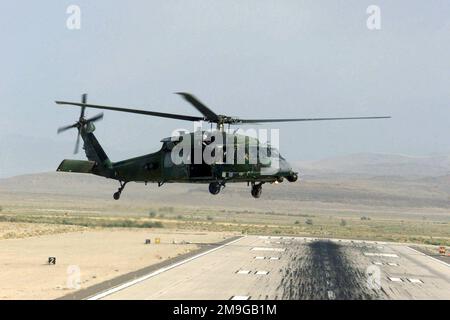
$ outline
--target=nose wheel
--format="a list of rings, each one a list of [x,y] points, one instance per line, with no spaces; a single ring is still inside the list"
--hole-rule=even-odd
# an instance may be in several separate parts
[[[209,184],[209,192],[214,195],[215,195],[219,194],[222,188],[222,184],[221,184],[218,182],[213,182]]]
[[[287,177],[287,180],[290,182],[294,182],[298,180],[298,174],[296,173],[293,174]]]
[[[120,188],[119,186],[118,191],[113,194],[114,201],[115,200],[119,200],[121,195],[121,193],[125,187],[125,185],[128,183],[126,182],[119,181],[120,183]]]
[[[251,191],[251,195],[255,198],[260,198],[262,193],[262,184],[264,183],[260,183],[258,184],[252,184]]]

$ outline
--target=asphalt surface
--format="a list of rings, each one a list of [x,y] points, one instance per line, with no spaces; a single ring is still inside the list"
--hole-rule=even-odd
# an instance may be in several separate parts
[[[307,238],[247,236],[204,250],[199,254],[193,253],[174,262],[167,262],[161,267],[141,272],[140,276],[115,282],[114,286],[102,285],[87,292],[90,299],[230,299],[321,299],[328,300],[351,299],[450,299],[450,265],[404,245],[378,242]]]
[[[292,246],[288,252],[287,257],[290,261],[287,266],[283,269],[283,274],[281,287],[283,288],[283,299],[292,300],[315,299],[342,299],[346,300],[351,299],[375,299],[379,298],[377,291],[369,289],[366,284],[366,274],[351,261],[345,251],[346,247],[339,245],[335,242],[318,240],[320,241],[311,242],[306,245]]]

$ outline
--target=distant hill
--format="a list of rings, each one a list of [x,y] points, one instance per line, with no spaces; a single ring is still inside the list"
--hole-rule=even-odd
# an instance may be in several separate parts
[[[441,208],[450,211],[450,175],[438,177],[415,178],[393,177],[382,176],[375,178],[355,177],[351,175],[331,177],[311,177],[305,176],[296,183],[266,184],[263,188],[263,194],[261,198],[256,200],[251,197],[249,187],[242,183],[238,184],[228,184],[224,190],[217,196],[209,195],[207,184],[166,184],[159,188],[155,183],[147,185],[134,183],[128,184],[121,199],[117,204],[134,206],[138,204],[147,205],[151,203],[166,206],[190,206],[257,209],[284,210],[303,208],[314,203],[329,204],[334,208],[338,206],[363,206],[369,208]],[[0,204],[13,198],[18,199],[66,199],[71,202],[76,201],[80,203],[97,199],[101,202],[115,203],[111,196],[117,189],[118,185],[117,181],[91,175],[50,172],[50,173],[33,174],[0,179]]]
[[[436,177],[450,175],[450,156],[439,156],[417,157],[402,155],[374,153],[362,153],[332,158],[316,161],[300,161],[293,163],[303,175],[318,176],[367,176],[374,177],[378,176],[401,177]]]

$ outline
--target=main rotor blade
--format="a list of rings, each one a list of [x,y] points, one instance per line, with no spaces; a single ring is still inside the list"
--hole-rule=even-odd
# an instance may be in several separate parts
[[[80,132],[78,132],[75,146],[74,153],[75,154],[77,154],[79,150],[80,138]]]
[[[124,108],[108,106],[97,105],[89,104],[85,104],[73,102],[59,101],[54,101],[58,104],[67,105],[71,105],[83,107],[99,109],[115,111],[131,113],[146,115],[167,118],[176,119],[180,120],[195,121],[205,120],[205,118],[201,117],[182,115],[168,113],[164,113],[151,111]]]
[[[197,99],[196,97],[189,93],[181,92],[177,92],[176,94],[180,95],[187,101],[191,104],[201,113],[206,117],[205,121],[206,120],[213,122],[218,121],[219,119],[218,115]]]
[[[88,122],[93,122],[103,119],[104,114],[103,113],[103,112],[93,117],[86,120]]]
[[[259,123],[280,122],[287,122],[308,121],[319,121],[340,120],[348,120],[369,119],[381,119],[392,118],[389,116],[375,116],[371,117],[354,117],[332,118],[298,118],[276,119],[233,119],[233,123]]]
[[[82,98],[81,100],[83,105],[84,105],[86,104],[87,100],[87,95],[85,92],[83,95],[82,93]],[[85,107],[83,106],[81,109],[80,118],[84,118],[85,112]]]
[[[76,123],[72,125],[65,126],[58,128],[57,132],[58,134],[65,131],[70,129],[72,128],[76,128],[78,124],[79,123]]]

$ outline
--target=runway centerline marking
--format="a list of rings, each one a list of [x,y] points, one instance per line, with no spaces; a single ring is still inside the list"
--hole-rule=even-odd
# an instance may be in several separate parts
[[[266,247],[254,247],[250,250],[255,251],[269,251],[284,252],[285,250],[285,248]]]
[[[397,254],[387,253],[375,253],[365,252],[364,255],[367,256],[385,257],[396,258],[398,258],[398,255]]]
[[[86,300],[98,300],[129,287],[130,287],[146,280],[167,271],[177,267],[191,261],[199,258],[213,252],[235,243],[245,238],[246,236],[237,239],[217,247],[207,251],[201,253],[181,261],[155,271],[151,273],[136,279],[124,283],[120,285],[107,290],[87,298]]]

